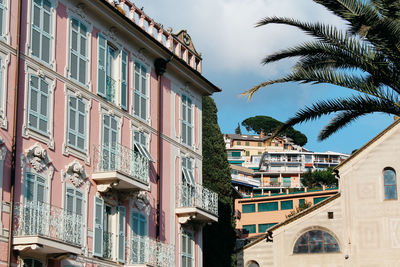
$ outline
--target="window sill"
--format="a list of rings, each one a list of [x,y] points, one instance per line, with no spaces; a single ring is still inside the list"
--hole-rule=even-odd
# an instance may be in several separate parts
[[[52,135],[53,134],[48,133],[47,135],[36,130],[28,127],[27,127],[24,123],[22,136],[26,138],[33,138],[46,144],[50,149],[54,150],[54,139]]]
[[[63,155],[68,156],[73,156],[84,161],[85,161],[85,163],[89,165],[90,163],[90,156],[88,150],[84,151],[82,151],[65,143],[63,145]]]

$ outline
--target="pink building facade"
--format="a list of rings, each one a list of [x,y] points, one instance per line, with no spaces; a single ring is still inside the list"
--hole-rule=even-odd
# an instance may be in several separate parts
[[[185,31],[173,34],[155,22],[128,0],[86,0],[0,0],[0,196],[2,200],[0,207],[0,266],[117,266],[121,265],[146,266],[202,266],[202,227],[207,223],[218,221],[218,195],[202,186],[202,97],[221,90],[201,75],[201,55],[196,52],[190,37]]]

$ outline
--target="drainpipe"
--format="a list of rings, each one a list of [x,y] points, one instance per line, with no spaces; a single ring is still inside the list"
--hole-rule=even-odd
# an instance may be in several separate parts
[[[17,26],[17,33],[16,42],[17,40],[16,49],[16,59],[15,82],[14,96],[13,113],[13,121],[14,119],[12,134],[12,153],[10,173],[10,207],[9,228],[8,255],[7,266],[11,266],[12,249],[13,233],[13,227],[14,205],[14,199],[15,181],[16,169],[17,147],[17,129],[19,120],[18,119],[19,88],[20,66],[20,47],[21,37],[22,15],[21,17],[22,0],[18,1]]]
[[[161,218],[160,217],[160,211],[161,187],[160,183],[161,169],[161,146],[162,142],[161,138],[162,114],[162,85],[161,83],[162,77],[166,70],[167,64],[170,60],[165,60],[161,58],[157,58],[154,63],[155,71],[157,76],[158,92],[157,104],[158,108],[157,118],[158,122],[157,150],[157,186],[156,209],[156,239],[159,240],[160,236],[160,227],[161,229],[160,222]]]

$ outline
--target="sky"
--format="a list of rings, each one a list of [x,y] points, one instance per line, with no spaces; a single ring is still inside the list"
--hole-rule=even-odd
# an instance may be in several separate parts
[[[325,9],[311,0],[187,0],[133,0],[136,6],[144,8],[144,12],[166,28],[172,27],[174,33],[186,28],[197,51],[202,53],[203,75],[223,91],[212,95],[218,107],[218,122],[223,133],[233,133],[238,124],[248,117],[259,115],[270,116],[281,121],[285,121],[296,113],[299,109],[320,100],[346,96],[354,94],[351,90],[329,85],[300,85],[296,83],[282,84],[260,89],[250,101],[239,94],[261,82],[280,77],[290,72],[295,60],[285,60],[262,66],[261,61],[265,56],[312,39],[296,28],[282,25],[271,25],[255,28],[255,24],[264,17],[275,16],[295,18],[303,21],[328,23],[344,29],[345,23]],[[310,122],[297,125],[294,128],[304,133],[308,138],[307,149],[318,152],[333,151],[345,153],[351,153],[354,149],[358,149],[393,122],[393,117],[383,114],[372,114],[359,119],[322,142],[317,141],[318,132],[331,120],[329,116]],[[246,132],[242,126],[242,133]]]

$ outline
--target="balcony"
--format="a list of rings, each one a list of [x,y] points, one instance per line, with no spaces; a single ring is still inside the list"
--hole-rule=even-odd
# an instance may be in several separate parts
[[[138,152],[118,144],[114,147],[109,147],[98,145],[94,146],[93,157],[93,171],[92,178],[97,184],[97,190],[100,192],[105,192],[112,188],[119,190],[149,190],[149,159]]]
[[[176,213],[179,218],[179,222],[182,224],[188,223],[190,221],[202,223],[211,222],[218,222],[218,194],[206,188],[199,184],[192,185],[188,184],[180,184],[180,185],[177,191],[177,204]]]
[[[135,266],[143,266],[164,267],[175,266],[175,249],[173,245],[163,243],[159,241],[152,239],[147,236],[132,235],[127,243],[129,254],[128,260],[127,264],[131,264]]]
[[[14,227],[13,240],[14,249],[22,251],[31,250],[39,254],[67,253],[82,254],[83,224],[83,219],[81,215],[41,202],[27,202],[23,204],[18,202],[14,207],[15,212],[13,222]]]
[[[231,174],[232,181],[235,182],[235,181],[248,186],[255,187],[259,187],[261,182],[255,179],[244,176],[243,176],[236,174]]]

